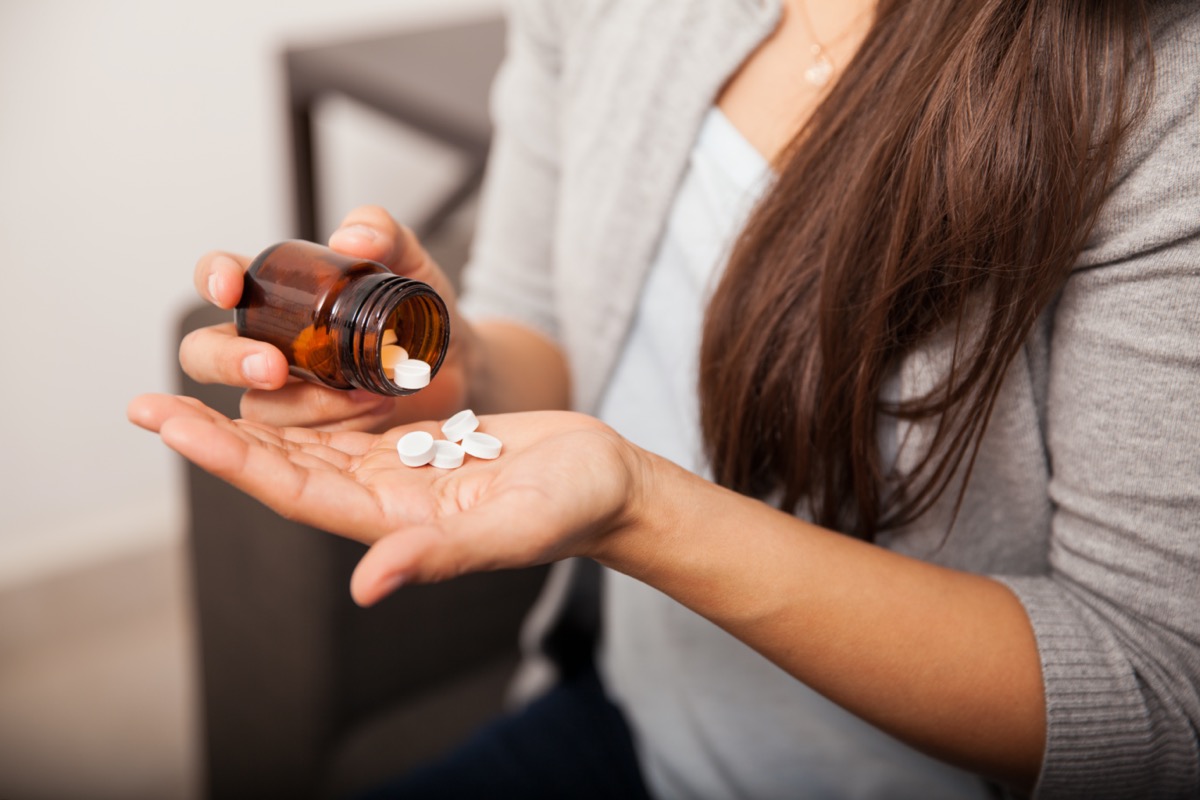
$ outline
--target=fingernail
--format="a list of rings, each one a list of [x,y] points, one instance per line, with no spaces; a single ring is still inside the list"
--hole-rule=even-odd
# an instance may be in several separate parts
[[[269,358],[264,354],[258,353],[246,357],[242,362],[241,367],[243,375],[248,380],[255,383],[267,383],[269,379]]]
[[[372,228],[361,224],[355,224],[339,229],[335,234],[336,237],[345,239],[347,237],[369,243],[376,241],[378,237],[378,232]]]
[[[219,286],[219,274],[213,273],[208,277],[207,288],[209,293],[210,299],[219,302],[218,298]]]

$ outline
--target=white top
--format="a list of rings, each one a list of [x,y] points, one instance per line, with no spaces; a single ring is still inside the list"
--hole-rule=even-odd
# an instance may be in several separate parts
[[[715,106],[702,126],[664,232],[657,258],[650,270],[625,344],[597,415],[635,443],[698,473],[705,473],[699,430],[698,403],[698,354],[704,310],[728,255],[728,249],[772,174],[765,160]]]
[[[929,759],[861,721],[816,694],[727,633],[652,588],[620,574],[606,572],[600,668],[611,696],[624,710],[634,730],[643,771],[652,792],[659,797],[842,798],[968,798],[989,796],[979,779]],[[629,335],[599,409],[599,417],[635,443],[700,474],[707,475],[698,423],[698,355],[704,308],[728,256],[729,248],[772,174],[767,163],[717,108],[710,110],[702,126],[641,297]]]

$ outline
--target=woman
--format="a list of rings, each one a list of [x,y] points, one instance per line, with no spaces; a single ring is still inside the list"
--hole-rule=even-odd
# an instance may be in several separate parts
[[[287,515],[373,545],[353,577],[354,598],[369,605],[404,583],[443,580],[465,572],[587,556],[608,567],[600,676],[631,725],[640,773],[654,796],[972,796],[982,785],[960,771],[1038,796],[1183,796],[1200,792],[1200,601],[1193,587],[1200,570],[1200,427],[1192,422],[1200,385],[1200,304],[1199,15],[1184,3],[952,0],[840,2],[616,2],[518,4],[508,60],[496,87],[497,135],[477,242],[450,356],[431,388],[401,403],[289,381],[279,352],[215,328],[188,338],[180,357],[193,377],[249,387],[238,424],[181,398],[139,397],[129,416],[187,457]],[[400,467],[393,448],[399,435],[471,405],[506,446],[502,458],[446,473]],[[448,284],[415,241],[377,208],[349,216],[330,245],[432,283],[454,304]],[[224,308],[237,302],[245,260],[219,253],[196,267],[199,293]]]

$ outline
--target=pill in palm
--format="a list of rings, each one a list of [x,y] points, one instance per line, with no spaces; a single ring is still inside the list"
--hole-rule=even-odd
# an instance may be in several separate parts
[[[491,435],[477,431],[472,431],[465,434],[461,446],[466,453],[474,457],[488,460],[497,458],[501,452],[502,444],[499,439]]]
[[[450,417],[441,427],[446,439],[435,440],[431,434],[421,431],[408,433],[398,441],[397,448],[402,462],[408,466],[417,467],[428,464],[441,469],[455,469],[463,464],[467,455],[481,459],[490,460],[499,457],[503,443],[496,437],[479,431],[480,422],[471,409],[465,409]],[[398,364],[398,375],[403,373]]]
[[[458,444],[445,440],[438,440],[434,442],[435,448],[435,453],[431,462],[433,467],[443,469],[454,469],[460,467],[463,463],[465,455],[464,449]]]
[[[411,467],[419,467],[428,464],[435,459],[436,452],[436,443],[432,435],[423,431],[413,431],[401,437],[397,443],[397,450],[402,463]]]
[[[382,366],[386,371],[391,372],[397,363],[408,359],[408,353],[404,348],[394,344],[384,344],[381,348],[380,357]]]
[[[441,429],[446,439],[453,442],[459,442],[468,434],[476,430],[479,426],[479,421],[471,409],[465,409],[452,416],[442,425]]]
[[[401,388],[413,390],[423,388],[429,384],[431,376],[431,366],[422,360],[410,358],[396,362],[394,369],[394,382]]]

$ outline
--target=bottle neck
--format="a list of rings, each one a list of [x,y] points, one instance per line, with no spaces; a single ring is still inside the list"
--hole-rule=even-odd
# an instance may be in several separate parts
[[[442,361],[449,339],[448,315],[443,302],[428,285],[402,276],[387,273],[363,276],[346,287],[332,311],[331,325],[342,326],[347,335],[340,337],[342,363],[355,365],[354,369],[348,371],[348,378],[355,386],[382,394],[401,395],[412,393],[397,386],[388,376],[382,365],[381,352],[384,331],[399,317],[403,320],[401,326],[407,335],[402,343],[413,357],[427,361],[435,374]]]

